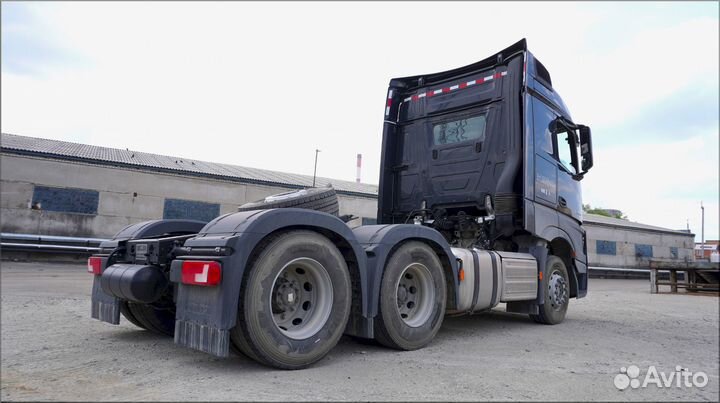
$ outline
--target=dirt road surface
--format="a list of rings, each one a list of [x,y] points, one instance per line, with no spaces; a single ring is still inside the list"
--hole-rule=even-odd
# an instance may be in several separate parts
[[[1,400],[315,400],[440,400],[463,401],[494,400],[718,400],[718,298],[714,296],[650,294],[647,280],[591,280],[588,298],[572,300],[566,321],[553,327],[535,324],[525,316],[505,313],[500,309],[476,316],[447,318],[433,344],[416,352],[398,352],[345,337],[323,361],[304,371],[283,371],[266,368],[240,355],[222,359],[174,345],[172,339],[140,330],[123,319],[118,327],[90,319],[91,277],[81,265],[1,262]],[[680,365],[692,372],[705,371],[709,383],[704,387],[656,387],[617,389],[612,382],[622,367],[639,366],[641,382],[651,365],[668,376]]]

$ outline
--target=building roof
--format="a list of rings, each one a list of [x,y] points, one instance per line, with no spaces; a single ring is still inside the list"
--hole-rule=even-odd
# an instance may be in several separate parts
[[[241,182],[299,188],[312,186],[312,176],[280,172],[234,165],[195,160],[186,158],[160,155],[129,150],[125,150],[47,139],[2,133],[0,147],[3,152],[46,157],[105,165],[127,167],[145,170],[171,172],[179,174],[206,177]],[[690,236],[695,236],[691,233],[643,224],[632,221],[585,213],[584,222],[588,224]],[[316,186],[322,187],[331,183],[338,193],[376,198],[378,193],[378,185],[358,183],[322,177],[317,177]]]
[[[617,227],[625,229],[633,229],[645,231],[664,233],[694,237],[694,234],[686,231],[675,230],[644,224],[623,219],[613,218],[595,214],[583,213],[583,220],[584,224],[597,225],[613,227]]]
[[[48,139],[1,133],[0,147],[3,152],[46,157],[104,165],[128,167],[144,170],[170,172],[179,174],[214,178],[242,182],[297,188],[311,187],[313,180],[312,176],[287,173],[220,163],[201,161],[192,159],[154,154],[129,150],[124,150]],[[367,197],[377,197],[378,191],[377,185],[352,182],[321,177],[316,177],[316,186],[321,187],[331,184],[338,193]]]

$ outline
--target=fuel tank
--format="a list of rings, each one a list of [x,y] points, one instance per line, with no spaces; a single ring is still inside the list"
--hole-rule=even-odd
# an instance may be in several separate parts
[[[537,295],[538,273],[537,261],[532,255],[523,253],[501,252],[476,249],[452,248],[453,253],[457,259],[464,274],[464,278],[460,283],[457,309],[447,312],[452,314],[457,313],[472,313],[492,308],[500,302],[531,300],[535,299]]]

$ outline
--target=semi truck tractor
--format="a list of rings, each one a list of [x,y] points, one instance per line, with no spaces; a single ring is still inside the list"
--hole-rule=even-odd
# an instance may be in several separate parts
[[[117,326],[121,316],[138,327],[173,337],[176,344],[226,358],[233,349],[265,365],[286,369],[302,369],[322,359],[344,334],[373,340],[392,349],[413,350],[427,346],[437,334],[446,315],[471,314],[489,310],[504,302],[507,312],[523,313],[539,324],[556,325],[564,320],[571,299],[586,296],[588,276],[585,232],[582,226],[581,180],[593,165],[590,127],[575,123],[542,63],[529,52],[524,39],[492,56],[467,66],[443,72],[391,79],[385,100],[377,223],[352,228],[338,216],[338,200],[333,189],[315,188],[295,190],[241,206],[238,212],[222,215],[207,223],[189,220],[157,220],[130,225],[102,244],[100,252],[88,259],[88,271],[94,275],[91,317]]]

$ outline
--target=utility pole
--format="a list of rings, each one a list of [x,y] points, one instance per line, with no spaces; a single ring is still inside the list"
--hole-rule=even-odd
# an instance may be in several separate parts
[[[704,240],[704,207],[701,200],[701,213],[702,211],[701,220],[701,259],[704,259],[704,250],[705,252],[704,245],[705,247]]]
[[[322,150],[316,149],[315,152],[315,161],[314,170],[312,187],[314,188],[316,183],[316,175],[317,167],[318,153]]]

